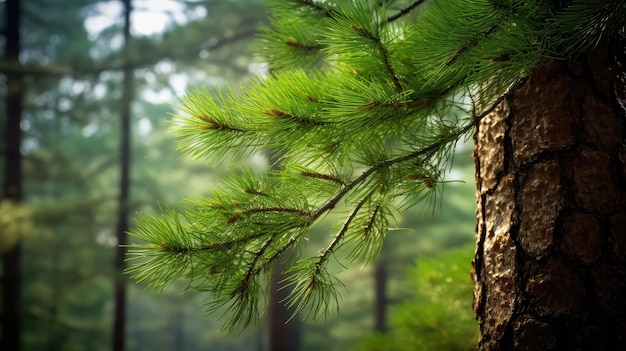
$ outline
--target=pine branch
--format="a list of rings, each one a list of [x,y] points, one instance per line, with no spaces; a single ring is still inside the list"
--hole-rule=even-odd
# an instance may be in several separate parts
[[[295,0],[297,4],[298,3],[304,5],[310,8],[323,14],[324,17],[329,17],[335,15],[336,15],[336,11],[331,8],[325,6],[321,3],[310,0]]]
[[[408,14],[420,5],[426,1],[427,0],[416,0],[408,6],[400,11],[396,14],[387,18],[387,22],[390,23],[395,21]]]
[[[338,245],[344,238],[349,230],[350,226],[359,213],[362,207],[369,201],[372,194],[370,194],[359,201],[354,207],[350,215],[344,222],[341,229],[338,234],[336,234],[334,238],[330,244],[323,252],[319,257],[315,265],[318,267],[314,273],[319,274],[320,268],[325,265],[329,258],[331,254],[335,252],[335,249]]]
[[[235,290],[230,293],[231,298],[237,295],[243,294],[247,290],[250,280],[261,270],[257,266],[257,264],[262,257],[265,252],[271,245],[275,237],[269,237],[263,244],[259,250],[254,253],[254,258],[252,262],[251,262],[243,280],[241,281],[241,285]]]
[[[391,64],[389,54],[386,48],[381,41],[380,38],[360,27],[352,25],[350,27],[361,36],[373,42],[382,59],[385,68],[388,74],[392,81],[394,86],[398,92],[402,92],[404,90]]]
[[[610,1],[587,1],[578,0],[569,2],[567,6],[558,13],[551,30],[551,34],[554,38],[554,53],[571,57],[579,55],[585,51],[595,47],[604,38],[613,34],[620,33],[623,38],[626,33],[626,1],[622,0]]]
[[[297,278],[292,280],[292,285],[294,292],[288,301],[288,306],[294,307],[293,316],[301,312],[310,304],[311,296],[319,291],[332,291],[331,295],[336,297],[336,290],[331,286],[324,283],[325,279],[324,275],[326,274],[325,268],[329,258],[336,250],[336,248],[346,235],[353,221],[357,216],[361,209],[369,199],[369,196],[360,201],[354,208],[348,218],[344,223],[338,234],[337,233],[329,246],[319,255],[317,260],[313,264],[313,270],[303,270]],[[320,302],[312,304],[314,305],[308,317],[313,317],[317,315],[320,309],[319,306]],[[329,300],[318,297],[319,301],[323,301],[327,304]],[[322,310],[327,312],[327,307]],[[302,274],[304,271],[306,275]]]

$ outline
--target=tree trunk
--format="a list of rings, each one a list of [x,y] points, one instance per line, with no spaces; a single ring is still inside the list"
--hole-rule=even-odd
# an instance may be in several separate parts
[[[18,202],[22,199],[22,158],[20,149],[22,134],[21,130],[22,112],[23,83],[21,74],[18,70],[6,73],[7,88],[6,103],[6,120],[4,141],[5,165],[5,170],[2,199]],[[21,245],[18,240],[18,243],[2,254],[2,329],[0,335],[0,350],[20,351],[20,345],[22,320],[20,310],[21,301],[20,297],[21,285]],[[4,59],[10,63],[19,64],[20,45],[20,19],[21,13],[19,0],[7,0],[5,6],[5,50]]]
[[[474,261],[475,297],[474,306],[480,326],[479,350],[614,350],[626,344],[626,152],[624,148],[626,117],[623,103],[626,97],[624,49],[603,45],[584,57],[573,60],[546,62],[535,70],[528,81],[479,123],[475,139],[475,154],[478,205],[477,214],[477,249]]]
[[[382,254],[375,263],[374,266],[374,288],[375,292],[374,303],[374,330],[381,333],[387,333],[387,283],[388,279],[387,266],[387,262]]]
[[[130,156],[131,150],[130,145],[131,133],[131,111],[133,88],[133,70],[129,65],[125,65],[123,72],[122,99],[120,105],[120,181],[117,226],[116,232],[118,245],[115,258],[115,278],[114,295],[115,303],[113,329],[113,351],[123,351],[125,347],[126,295],[126,288],[125,281],[122,275],[125,268],[125,248],[120,245],[127,245],[127,238],[129,207],[130,181]],[[132,9],[131,0],[124,0],[124,57],[125,63],[130,62],[129,54],[130,28],[130,16]]]
[[[284,253],[282,257],[277,260],[272,276],[270,286],[270,295],[268,316],[269,320],[269,351],[296,351],[300,349],[300,342],[299,323],[297,318],[290,319],[294,311],[286,307],[282,301],[288,297],[290,288],[284,286],[284,281],[288,276],[282,273],[285,267],[284,262],[284,256],[290,253]]]

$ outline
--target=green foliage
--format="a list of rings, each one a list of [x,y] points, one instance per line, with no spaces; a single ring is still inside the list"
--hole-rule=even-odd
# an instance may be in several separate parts
[[[136,264],[128,271],[137,279],[160,290],[178,277],[188,280],[188,289],[208,292],[213,301],[209,309],[231,306],[224,326],[229,330],[252,321],[263,311],[268,272],[281,253],[305,243],[313,227],[333,212],[339,219],[327,244],[314,256],[294,255],[287,263],[288,283],[294,290],[285,302],[311,318],[325,314],[338,297],[336,280],[328,268],[330,262],[371,262],[381,249],[383,241],[403,210],[416,203],[434,205],[433,198],[441,192],[457,141],[470,136],[475,122],[484,116],[545,57],[562,56],[586,50],[595,44],[599,35],[621,35],[626,11],[620,1],[610,12],[602,0],[586,6],[576,1],[566,8],[558,8],[546,1],[492,0],[431,1],[422,16],[396,16],[415,6],[403,1],[349,1],[277,0],[268,2],[272,20],[262,31],[257,48],[260,57],[269,61],[271,76],[257,80],[234,95],[226,89],[198,89],[188,92],[183,102],[183,115],[175,117],[172,130],[179,138],[179,148],[190,156],[216,164],[227,161],[234,167],[209,198],[192,200],[182,213],[167,210],[163,216],[141,216],[133,235],[149,244],[133,246],[129,253]],[[260,173],[241,168],[240,161],[258,152],[272,152],[279,166]],[[587,34],[581,39],[565,31],[576,18],[584,19],[592,8],[595,20],[612,25],[584,25],[579,29]]]
[[[388,334],[372,334],[365,337],[355,346],[354,351],[416,351],[420,350],[467,351],[476,349],[478,326],[472,310],[472,296],[473,284],[469,272],[471,267],[470,262],[473,256],[473,248],[468,247],[461,249],[456,249],[428,258],[418,259],[415,266],[407,273],[405,286],[411,298],[407,301],[392,307],[390,318],[390,330]]]
[[[580,0],[574,1],[556,16],[552,30],[554,37],[558,38],[555,42],[555,50],[559,55],[576,56],[591,46],[597,45],[602,39],[606,39],[610,36],[616,33],[623,37],[626,33],[624,13],[626,9],[626,1],[621,0],[609,2],[597,0],[589,1]],[[580,15],[585,13],[585,17]]]
[[[0,253],[4,252],[10,249],[20,240],[34,230],[33,215],[33,210],[31,206],[22,204],[17,204],[3,199],[0,203]]]

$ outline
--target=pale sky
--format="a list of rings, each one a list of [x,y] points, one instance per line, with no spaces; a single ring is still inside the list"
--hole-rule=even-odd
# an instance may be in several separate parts
[[[171,24],[180,24],[206,16],[206,9],[203,5],[193,6],[180,4],[180,0],[132,0],[133,9],[131,15],[131,35],[136,36],[144,36],[158,34],[166,30]],[[189,80],[186,75],[173,72],[174,67],[171,62],[164,61],[157,64],[153,69],[159,73],[169,74],[169,83],[174,92],[166,89],[157,90],[145,89],[141,92],[141,99],[155,103],[171,103],[183,96]],[[115,24],[121,24],[123,20],[123,3],[119,0],[98,2],[92,10],[93,14],[85,20],[84,25],[89,34],[91,40],[96,40],[103,30]],[[121,35],[111,38],[106,44],[109,49],[114,50],[119,49],[123,40]],[[140,132],[149,133],[151,129],[149,122],[146,118],[142,125],[140,120]],[[266,66],[251,66],[250,71],[260,74],[264,72]],[[151,72],[144,72],[144,78],[150,80],[155,75]],[[93,56],[97,58],[100,48],[96,47]]]
[[[149,35],[159,33],[165,30],[172,22],[183,23],[189,19],[188,14],[184,13],[185,6],[174,0],[133,0],[133,11],[131,15],[131,20],[132,26],[131,30],[133,35]],[[98,2],[95,6],[96,15],[88,17],[85,22],[85,27],[93,38],[104,29],[122,20],[122,16],[123,6],[121,1]],[[200,17],[206,14],[204,7],[198,6],[195,9],[194,17]]]
[[[185,13],[185,7],[175,0],[134,0],[131,16],[131,34],[135,36],[141,36],[157,34],[162,32],[173,23],[181,24],[191,19],[200,17],[206,14],[203,8],[197,6],[193,14]],[[94,14],[86,19],[84,25],[92,40],[96,40],[101,31],[115,24],[123,21],[122,16],[123,6],[121,1],[98,2],[94,7]],[[156,103],[172,102],[176,98],[167,90],[156,91],[146,88],[141,94],[143,99]],[[184,93],[187,81],[186,77],[180,74],[172,74],[169,78],[170,84],[178,96]],[[148,135],[153,128],[148,118],[138,118],[138,132],[140,136]],[[85,127],[83,134],[88,136],[97,130],[97,125]],[[111,48],[121,44],[121,37],[113,38],[109,44]],[[171,70],[171,63],[165,62],[158,64],[156,68]]]

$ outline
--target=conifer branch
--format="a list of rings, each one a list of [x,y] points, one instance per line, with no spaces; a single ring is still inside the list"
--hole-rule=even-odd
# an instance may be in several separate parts
[[[214,117],[198,115],[197,118],[207,123],[199,126],[200,129],[205,130],[217,130],[231,132],[237,132],[242,133],[247,131],[242,129],[228,124],[223,122],[217,121]]]
[[[220,250],[224,250],[224,249],[228,250],[233,248],[241,244],[243,244],[268,235],[267,233],[258,232],[251,235],[226,241],[217,242],[213,242],[207,245],[200,246],[197,250],[211,251]]]
[[[257,268],[257,264],[266,251],[270,246],[274,240],[274,236],[270,236],[263,244],[259,250],[254,253],[254,257],[253,261],[249,265],[249,267],[240,286],[240,289],[246,289],[250,280],[252,279],[254,275],[258,273]],[[238,292],[236,289],[235,291],[231,292],[231,297]]]
[[[383,161],[370,167],[350,182],[344,186],[331,198],[327,202],[311,213],[311,223],[318,219],[322,214],[331,210],[352,190],[364,182],[375,173],[384,169],[387,169],[393,165],[421,158],[426,155],[430,155],[436,153],[446,144],[457,140],[462,135],[473,129],[474,124],[472,123],[465,126],[428,146],[405,155]]]
[[[300,172],[300,175],[307,177],[309,177],[319,179],[330,181],[336,183],[340,185],[345,185],[345,183],[340,179],[336,177],[331,175],[314,172],[307,171],[304,171]]]
[[[375,35],[363,28],[355,25],[350,25],[351,30],[352,29],[360,36],[371,41],[375,46],[376,50],[379,52],[384,66],[389,76],[392,81],[394,86],[398,92],[402,92],[404,89],[401,84],[397,75],[392,67],[387,49],[383,44],[380,37]]]
[[[450,66],[456,62],[459,58],[462,55],[471,49],[477,46],[481,41],[477,38],[471,38],[468,43],[463,44],[445,64],[446,66]],[[486,38],[498,27],[494,24],[479,34]]]
[[[331,16],[337,13],[336,12],[336,11],[330,8],[323,6],[320,2],[316,2],[311,0],[296,0],[297,3],[302,4],[310,8],[323,14],[324,17]]]
[[[335,236],[329,245],[322,253],[318,258],[317,262],[315,263],[317,267],[316,272],[319,273],[319,267],[323,266],[327,260],[330,254],[334,253],[337,246],[343,239],[348,231],[353,221],[357,216],[363,206],[370,200],[371,194],[360,200],[354,207],[351,212],[350,216],[345,220],[338,234],[335,235]]]
[[[391,64],[389,54],[387,50],[380,40],[376,40],[375,42],[381,54],[383,61],[383,63],[397,91],[400,92],[405,91],[400,81]]]
[[[284,39],[284,44],[288,46],[289,47],[293,48],[307,52],[317,51],[322,50],[323,46],[318,44],[314,44],[302,43],[296,39],[292,37],[291,37]]]
[[[424,0],[416,0],[408,6],[396,14],[387,18],[387,23],[389,23],[393,22],[406,15],[423,3],[426,1]]]
[[[280,207],[268,207],[266,208],[254,208],[244,211],[244,214],[265,213],[269,212],[280,213],[291,213],[298,214],[302,216],[307,216],[309,215],[308,211],[296,208]]]

